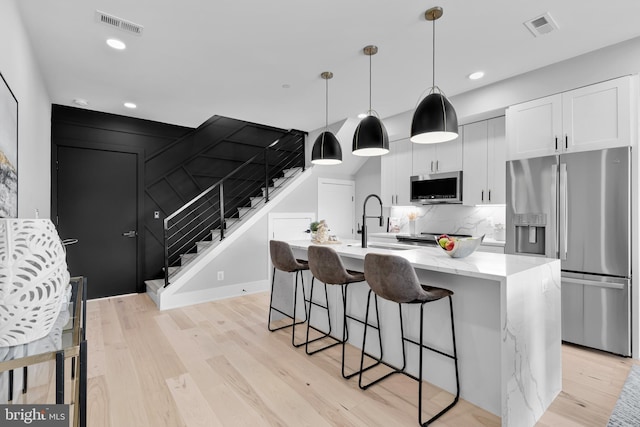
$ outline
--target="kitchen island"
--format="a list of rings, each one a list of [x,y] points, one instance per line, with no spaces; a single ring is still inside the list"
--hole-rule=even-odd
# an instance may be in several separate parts
[[[422,283],[447,288],[454,292],[453,302],[460,373],[460,396],[464,399],[502,418],[502,426],[533,426],[560,392],[562,385],[561,356],[560,261],[547,258],[476,252],[463,259],[451,258],[439,248],[410,247],[390,244],[388,249],[378,247],[360,248],[360,242],[353,241],[330,245],[341,257],[346,268],[363,271],[364,256],[370,252],[394,254],[409,259]],[[427,305],[425,312],[425,344],[450,352],[451,333],[448,327],[448,306],[435,301]],[[384,360],[400,367],[401,353],[396,305],[380,299],[380,319],[383,329]],[[455,392],[455,378],[450,360],[425,352],[425,380],[450,392]],[[349,312],[364,319],[368,284],[349,284]],[[329,302],[333,310],[334,335],[340,336],[342,328],[338,287],[329,286]],[[415,305],[405,310],[405,334],[417,338],[420,308]],[[351,322],[349,342],[357,347],[362,347],[362,326]],[[310,241],[289,241],[296,257],[306,259]],[[407,345],[407,371],[417,374],[418,351]],[[377,343],[368,339],[367,350],[374,349]],[[322,317],[314,312],[315,320]]]

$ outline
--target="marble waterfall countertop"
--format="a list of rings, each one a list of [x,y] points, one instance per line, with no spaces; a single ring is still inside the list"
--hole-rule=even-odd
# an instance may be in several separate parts
[[[369,248],[360,248],[360,241],[344,241],[339,244],[329,244],[341,257],[346,268],[363,271],[364,256],[371,252],[394,254],[408,259],[414,267],[421,283],[444,287],[454,292],[453,302],[460,371],[460,392],[462,398],[500,417],[503,426],[533,427],[561,390],[562,373],[560,291],[560,261],[548,258],[510,255],[477,251],[465,258],[452,258],[439,248],[406,245],[392,242],[369,242]],[[425,314],[426,336],[433,348],[450,349],[451,338],[441,326],[448,315],[446,304],[428,304]],[[381,304],[380,322],[384,324],[383,339],[385,359],[399,366],[400,349],[397,340],[399,333],[395,304]],[[450,367],[440,359],[425,352],[425,377],[427,381],[450,392],[455,390]],[[366,283],[349,285],[349,314],[363,315],[369,287]],[[341,298],[336,286],[329,286],[329,304],[333,306],[332,321],[337,331],[341,331]],[[405,329],[411,336],[418,336],[419,316],[414,307],[407,307]],[[310,240],[288,241],[297,258],[306,258]],[[361,347],[362,337],[358,330],[349,332],[349,343]],[[407,370],[416,374],[417,362],[414,358],[408,361]]]

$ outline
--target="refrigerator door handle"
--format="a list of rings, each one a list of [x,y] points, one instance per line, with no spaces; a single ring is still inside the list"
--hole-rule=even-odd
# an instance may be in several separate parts
[[[560,260],[567,260],[568,223],[568,215],[567,174],[567,167],[566,163],[561,163],[559,175],[560,181],[559,190],[560,194],[559,201],[559,213],[560,219],[559,223],[560,233]]]
[[[627,286],[625,283],[610,282],[597,281],[585,279],[571,278],[563,276],[561,280],[562,282],[589,286],[593,286],[603,288],[609,288],[613,289],[622,290]]]

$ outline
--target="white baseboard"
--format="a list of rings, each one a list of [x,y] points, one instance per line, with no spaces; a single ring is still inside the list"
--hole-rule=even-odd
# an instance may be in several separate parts
[[[159,294],[159,302],[156,302],[160,310],[164,310],[192,305],[207,302],[245,295],[259,292],[268,291],[270,286],[269,279],[258,281],[211,288],[196,291],[172,294],[167,298],[163,298],[163,294]]]

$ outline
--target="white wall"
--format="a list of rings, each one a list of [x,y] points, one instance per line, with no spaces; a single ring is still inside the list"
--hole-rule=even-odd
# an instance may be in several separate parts
[[[0,71],[10,86],[19,103],[18,117],[19,125],[18,160],[18,217],[33,217],[38,209],[41,218],[50,218],[51,179],[50,162],[51,140],[50,136],[51,102],[44,83],[41,72],[33,54],[29,39],[23,26],[15,0],[2,0],[0,4]]]

